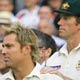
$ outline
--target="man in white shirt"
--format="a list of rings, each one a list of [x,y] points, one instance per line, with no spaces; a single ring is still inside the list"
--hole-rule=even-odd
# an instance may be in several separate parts
[[[46,62],[48,62],[48,66],[49,66],[53,67],[53,71],[52,68],[50,71],[48,68],[48,72],[55,74],[54,72],[56,72],[57,75],[62,76],[64,80],[80,80],[80,36],[79,38],[80,32],[80,10],[78,10],[80,7],[80,1],[78,0],[72,0],[74,1],[70,0],[68,0],[64,3],[63,3],[60,10],[55,10],[60,13],[61,13],[60,16],[61,17],[58,23],[59,26],[60,24],[59,31],[59,35],[64,38],[65,38],[67,42],[68,43],[64,45],[58,52],[54,53],[53,57],[52,55],[51,58]],[[47,73],[47,68],[46,71]],[[56,69],[58,70],[55,70]]]
[[[29,26],[31,28],[36,28],[39,20],[38,17],[39,6],[36,4],[38,4],[38,0],[24,0],[25,6],[26,8],[21,10],[17,15],[16,15],[20,22],[25,26]]]
[[[58,76],[54,74],[53,75],[49,74],[40,74],[40,70],[41,68],[40,64],[39,64],[36,62],[38,58],[39,54],[38,44],[37,42],[37,38],[33,31],[32,30],[28,28],[23,28],[25,27],[18,23],[16,24],[14,24],[12,28],[6,33],[5,34],[3,42],[3,48],[2,52],[4,56],[4,59],[6,60],[4,60],[7,66],[11,67],[13,76],[15,80],[46,80],[44,79],[49,80],[64,80]]]

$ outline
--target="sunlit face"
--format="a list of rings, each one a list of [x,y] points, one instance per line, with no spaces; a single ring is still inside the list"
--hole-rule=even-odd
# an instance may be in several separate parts
[[[80,27],[79,24],[78,26],[76,20],[75,16],[72,16],[64,15],[62,16],[61,17],[61,18],[59,22],[57,23],[60,25],[59,30],[59,35],[64,38],[67,39],[76,35],[78,30],[78,27]]]
[[[52,12],[50,8],[46,6],[44,6],[40,8],[39,12],[38,16],[39,14],[40,19],[44,19],[48,20],[52,19]]]
[[[0,11],[12,11],[13,9],[13,5],[7,0],[0,0]]]
[[[12,34],[14,33],[10,34],[4,37],[3,45],[3,49],[2,53],[4,54],[6,64],[9,66],[14,67],[18,65],[20,63],[22,63],[23,56],[22,52],[23,54],[23,52],[19,43],[17,40],[17,38],[16,34]]]

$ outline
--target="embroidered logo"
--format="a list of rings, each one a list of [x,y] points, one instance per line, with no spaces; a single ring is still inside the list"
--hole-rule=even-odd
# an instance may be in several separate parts
[[[68,9],[70,6],[67,2],[63,4],[62,5],[61,9],[68,10]]]
[[[76,66],[76,69],[79,70],[80,70],[80,60],[79,60]]]

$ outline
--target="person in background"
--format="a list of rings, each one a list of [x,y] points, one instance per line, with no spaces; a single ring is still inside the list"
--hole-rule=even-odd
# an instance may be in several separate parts
[[[46,67],[45,71],[48,72],[53,73],[51,74],[56,74],[63,77],[64,80],[80,80],[80,36],[79,38],[80,34],[80,9],[79,11],[80,7],[80,1],[78,0],[68,0],[64,3],[63,3],[60,9],[61,10],[56,10],[56,13],[57,11],[60,15],[60,20],[58,21],[59,29],[59,35],[64,38],[66,39],[67,43],[63,45],[61,49],[58,52],[54,53],[54,55],[50,57],[48,63],[51,67],[52,66],[53,69],[47,69]]]
[[[20,23],[17,23],[12,25],[13,27],[9,30],[6,31],[4,36],[2,53],[4,55],[4,59],[6,60],[4,60],[7,66],[11,67],[13,76],[15,80],[46,80],[44,79],[49,80],[63,80],[63,79],[57,76],[58,75],[46,74],[40,74],[40,71],[41,67],[39,63],[37,62],[36,62],[38,58],[40,52],[39,51],[38,46],[37,37],[33,31],[32,29],[28,28],[24,28]]]
[[[55,41],[58,48],[63,47],[61,46],[67,42],[63,39],[57,36],[57,31],[54,25],[50,22],[46,20],[41,20],[38,25],[38,29],[44,33],[45,33],[51,36]]]
[[[25,27],[28,26],[31,28],[36,28],[39,21],[38,16],[38,12],[40,7],[38,5],[38,1],[40,0],[24,0],[25,6],[25,8],[18,12],[17,15],[16,15],[19,20]]]
[[[12,12],[14,8],[13,1],[14,0],[0,0],[0,13],[2,11],[6,11],[10,13],[11,15],[11,20],[12,22],[16,22],[19,21],[18,18],[15,17]]]
[[[42,67],[44,67],[48,65],[47,63],[47,59],[53,55],[55,51],[56,53],[57,49],[57,46],[55,42],[52,38],[52,37],[46,34],[45,34],[38,30],[34,29],[33,30],[36,35],[37,35],[38,39],[38,44],[40,52],[40,55],[38,61],[40,63]]]
[[[53,13],[51,8],[49,7],[51,6],[41,6],[38,13],[40,20],[44,20],[45,19],[51,22],[53,22]]]

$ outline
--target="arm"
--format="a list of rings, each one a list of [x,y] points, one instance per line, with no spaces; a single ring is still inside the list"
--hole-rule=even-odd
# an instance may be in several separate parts
[[[41,73],[43,74],[47,73],[59,75],[58,76],[65,80],[73,80],[65,76],[57,70],[54,69],[49,67],[46,67],[41,69]]]

